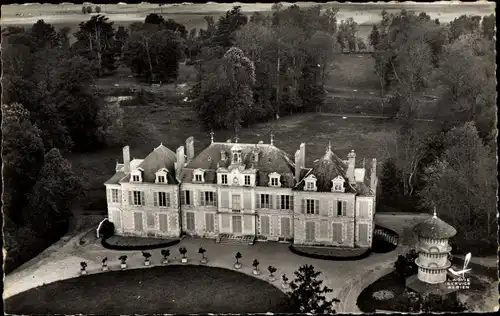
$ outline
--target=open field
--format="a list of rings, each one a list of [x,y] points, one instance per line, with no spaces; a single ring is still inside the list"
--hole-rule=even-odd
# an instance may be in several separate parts
[[[160,8],[157,4],[150,4],[146,3],[125,5],[115,4],[100,5],[102,12],[118,25],[128,26],[131,22],[143,21],[147,14],[152,13],[162,14],[167,18],[171,18],[184,25],[188,29],[205,27],[204,16],[211,15],[217,18],[236,5],[240,5],[243,12],[249,15],[256,11],[267,12],[271,10],[272,4],[258,3],[254,4],[242,3],[209,3],[203,4],[184,3],[180,4],[166,4]],[[366,40],[373,24],[378,23],[380,19],[380,13],[384,8],[389,12],[396,12],[404,8],[408,10],[418,12],[425,11],[433,18],[437,18],[442,22],[447,23],[462,14],[481,15],[487,15],[494,13],[495,3],[490,2],[484,3],[463,3],[456,1],[449,3],[428,3],[424,5],[417,3],[362,3],[358,4],[344,3],[321,3],[323,8],[334,7],[339,8],[338,20],[344,20],[351,17],[359,24],[359,31],[358,35]],[[62,4],[58,5],[50,4],[34,4],[30,5],[10,5],[2,6],[2,25],[26,26],[35,23],[38,19],[42,19],[58,28],[69,27],[74,32],[80,22],[88,20],[89,16],[81,13],[82,5],[74,4]],[[319,4],[311,2],[301,2],[300,7],[307,7]],[[285,8],[291,3],[282,2]]]

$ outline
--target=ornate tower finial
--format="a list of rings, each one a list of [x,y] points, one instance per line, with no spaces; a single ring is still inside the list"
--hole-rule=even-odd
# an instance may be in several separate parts
[[[275,132],[271,131],[270,136],[270,143],[272,147],[274,143],[274,133]]]
[[[329,141],[327,149],[327,153],[330,152],[331,152],[331,141]]]
[[[434,210],[433,217],[436,218],[437,218],[436,206],[434,206]]]
[[[211,139],[211,143],[214,143],[214,133],[212,129],[210,133]]]

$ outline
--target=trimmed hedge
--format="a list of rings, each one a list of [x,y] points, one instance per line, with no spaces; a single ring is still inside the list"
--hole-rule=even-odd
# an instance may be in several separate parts
[[[367,257],[371,254],[371,249],[366,249],[368,250],[360,255],[354,256],[337,257],[339,256],[331,256],[315,254],[304,252],[295,248],[293,245],[290,245],[289,248],[291,252],[297,255],[298,255],[315,259],[327,260],[338,261],[350,261],[359,260],[363,259]]]
[[[103,247],[108,249],[115,250],[149,250],[168,247],[178,244],[180,241],[180,239],[169,240],[167,241],[155,244],[143,245],[116,245],[110,244],[105,240],[108,238],[102,238],[101,243]]]

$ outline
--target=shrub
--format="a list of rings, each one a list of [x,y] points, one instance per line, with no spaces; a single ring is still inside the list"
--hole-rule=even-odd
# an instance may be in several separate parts
[[[243,258],[242,257],[242,256],[240,252],[237,252],[235,256],[236,260],[236,263],[239,263],[239,259]]]
[[[92,13],[92,7],[91,6],[87,6],[86,10],[87,12],[88,13]]]
[[[258,265],[260,264],[258,260],[256,259],[254,259],[252,265],[257,270],[258,269]]]
[[[202,255],[202,258],[206,258],[204,256],[204,254],[206,251],[206,249],[205,249],[201,247],[200,246],[198,253]]]
[[[96,6],[95,8],[95,12],[98,13],[102,12],[101,11],[101,7],[100,6]]]
[[[85,14],[87,13],[87,9],[84,5],[82,8],[82,13]]]
[[[109,221],[104,221],[99,231],[99,235],[102,235],[103,239],[106,239],[111,237],[114,235],[115,229],[114,224],[108,220]]]
[[[394,298],[394,294],[392,291],[386,290],[379,290],[381,291],[374,292],[372,296],[377,300],[388,300]]]
[[[163,249],[162,251],[161,249],[161,254],[165,260],[169,257],[167,256],[170,256],[170,250],[168,249]]]
[[[399,255],[398,258],[394,264],[395,272],[401,279],[403,283],[406,278],[417,273],[419,269],[415,263],[415,259],[418,257],[418,253],[413,249],[405,255]]]

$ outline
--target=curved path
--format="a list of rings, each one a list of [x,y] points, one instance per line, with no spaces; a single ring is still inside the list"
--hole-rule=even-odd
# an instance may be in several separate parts
[[[235,252],[241,252],[243,257],[240,261],[243,265],[241,273],[251,274],[252,269],[251,262],[255,259],[259,260],[262,273],[258,278],[267,279],[267,268],[270,264],[277,268],[276,274],[279,279],[272,284],[280,288],[280,279],[282,274],[286,274],[290,280],[294,278],[293,272],[297,270],[300,265],[311,264],[321,273],[320,278],[324,280],[324,284],[334,290],[327,298],[337,297],[341,301],[337,307],[338,312],[357,312],[356,303],[357,298],[362,289],[371,283],[370,279],[377,278],[393,265],[398,253],[405,251],[401,246],[389,253],[373,253],[368,257],[359,261],[354,264],[348,261],[332,261],[307,258],[295,255],[289,251],[288,244],[272,243],[258,243],[253,246],[239,245],[217,244],[212,240],[207,239],[187,238],[171,248],[170,260],[176,263],[180,261],[179,247],[186,247],[188,251],[187,255],[191,263],[198,264],[200,256],[197,252],[199,247],[205,248],[209,266],[233,269],[234,257]],[[141,251],[116,251],[103,248],[98,241],[83,246],[79,245],[80,238],[87,233],[83,233],[69,239],[65,239],[49,248],[40,255],[5,277],[4,282],[4,299],[37,286],[79,276],[80,262],[85,260],[88,264],[88,274],[101,273],[101,259],[107,257],[110,270],[119,269],[118,257],[124,254],[128,256],[128,268],[144,268],[143,259]],[[149,251],[152,255],[152,266],[160,264],[161,260],[160,249]]]

